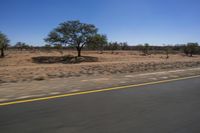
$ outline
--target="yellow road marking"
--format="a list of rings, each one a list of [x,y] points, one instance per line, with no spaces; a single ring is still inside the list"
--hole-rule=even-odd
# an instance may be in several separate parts
[[[171,82],[172,81],[176,81],[188,79],[200,77],[200,75],[195,75],[197,76],[193,76],[180,78],[165,80],[160,81],[150,82],[132,85],[123,86],[108,88],[103,89],[93,90],[78,92],[63,94],[52,96],[43,97],[39,98],[35,98],[24,100],[20,100],[8,102],[0,103],[0,106],[3,106],[15,104],[24,103],[38,101],[47,100],[52,99],[65,97],[79,95],[94,93],[101,92],[109,91],[114,90],[124,89],[132,87],[136,87],[148,85],[163,83]]]

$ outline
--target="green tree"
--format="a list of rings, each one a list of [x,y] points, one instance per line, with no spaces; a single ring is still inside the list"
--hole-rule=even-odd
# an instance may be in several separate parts
[[[8,46],[9,44],[8,45],[9,41],[9,40],[6,35],[0,32],[0,49],[1,53],[0,57],[4,57],[5,56],[4,51]]]
[[[97,29],[94,25],[90,24],[82,23],[81,22],[77,20],[78,21],[69,21],[62,23],[56,28],[51,32],[50,32],[48,36],[45,40],[47,42],[54,44],[60,44],[65,45],[63,46],[70,45],[76,47],[78,53],[78,57],[82,56],[81,55],[81,51],[82,49],[87,43],[92,36],[96,35],[97,31]]]
[[[87,45],[88,48],[94,50],[100,50],[101,53],[103,53],[104,48],[108,42],[107,41],[107,36],[105,35],[96,34],[95,36],[90,37],[88,42]]]
[[[189,53],[192,58],[193,54],[196,54],[198,49],[198,43],[188,43],[187,45],[189,49]]]
[[[189,43],[183,47],[185,48],[183,49],[185,54],[188,56],[188,54],[191,58],[194,54],[197,54],[198,50],[198,43]]]

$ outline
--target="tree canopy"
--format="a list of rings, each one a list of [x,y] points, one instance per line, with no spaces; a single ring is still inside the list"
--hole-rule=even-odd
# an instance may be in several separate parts
[[[70,45],[76,47],[76,48],[78,52],[78,56],[81,56],[81,51],[82,49],[87,43],[91,37],[96,35],[97,33],[97,29],[94,25],[90,24],[82,23],[80,21],[76,20],[77,21],[67,21],[60,24],[59,26],[49,33],[48,37],[45,40],[45,41],[55,45],[56,44],[60,44],[66,46],[66,45]]]
[[[87,45],[88,49],[97,50],[98,50],[102,51],[108,42],[107,41],[107,36],[105,35],[96,34],[95,36],[90,37],[88,43],[87,41]]]
[[[186,55],[194,56],[192,55],[198,53],[198,43],[188,43],[188,44],[184,46],[184,51]]]

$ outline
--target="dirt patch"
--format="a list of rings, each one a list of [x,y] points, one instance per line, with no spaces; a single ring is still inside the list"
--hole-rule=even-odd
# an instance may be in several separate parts
[[[72,64],[84,62],[97,62],[98,60],[98,58],[96,57],[86,56],[78,57],[70,55],[66,55],[68,56],[44,56],[32,57],[33,62],[35,63],[48,64],[59,63],[68,64]]]

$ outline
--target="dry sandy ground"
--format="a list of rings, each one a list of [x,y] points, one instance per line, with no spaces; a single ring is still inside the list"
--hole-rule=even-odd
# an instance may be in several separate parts
[[[136,74],[127,74],[121,73],[123,74],[117,74],[97,76],[85,76],[65,78],[55,78],[38,81],[24,82],[8,83],[0,84],[0,106],[2,105],[1,103],[3,103],[7,101],[19,100],[24,99],[37,98],[49,96],[56,95],[71,93],[75,93],[81,91],[94,90],[117,87],[118,89],[123,86],[131,85],[132,86],[138,86],[138,84],[140,84],[144,85],[145,83],[149,84],[161,81],[161,82],[172,81],[180,79],[199,77],[200,77],[200,67],[198,68],[191,68],[175,70],[168,70],[160,72],[155,72]]]
[[[63,62],[57,63],[50,63],[52,64],[44,63],[35,63],[32,58],[34,57],[47,56],[53,56],[58,57],[62,54],[57,51],[46,52],[36,51],[8,51],[6,57],[0,60],[0,84],[4,83],[23,82],[29,82],[35,80],[46,80],[54,78],[66,78],[70,77],[93,76],[99,76],[116,74],[125,73],[136,73],[143,72],[167,70],[184,68],[193,67],[200,67],[200,56],[188,57],[180,54],[176,54],[170,55],[169,59],[164,58],[167,56],[160,54],[154,54],[147,56],[142,56],[141,53],[133,51],[115,51],[113,55],[109,50],[104,53],[100,54],[96,51],[83,51],[82,56],[96,57],[98,60],[95,62],[84,62],[76,64],[68,64]],[[64,51],[62,55],[72,55],[76,55],[76,51]]]

